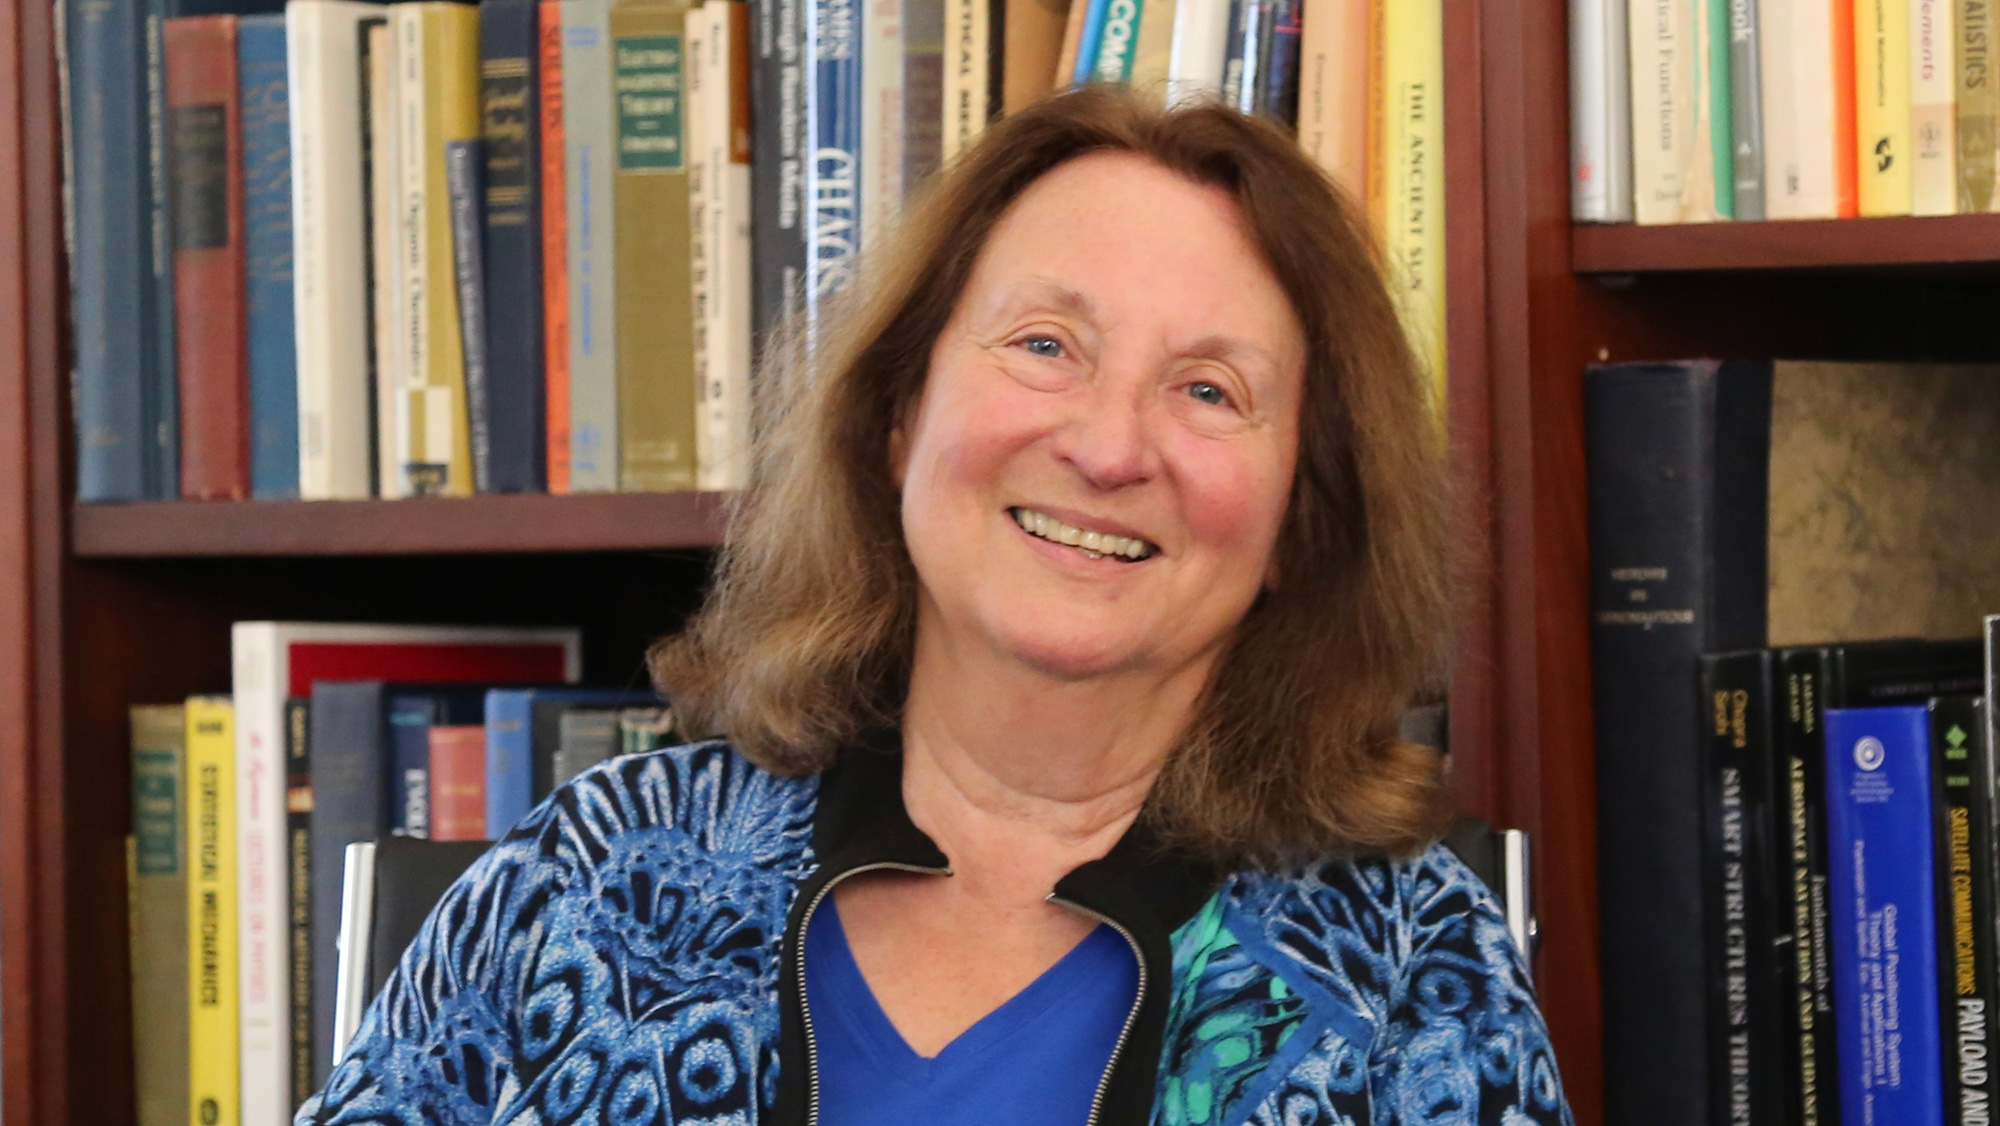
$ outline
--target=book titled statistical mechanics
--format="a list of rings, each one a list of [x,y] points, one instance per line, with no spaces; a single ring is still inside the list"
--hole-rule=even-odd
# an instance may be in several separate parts
[[[1940,1052],[1928,709],[1922,706],[1827,709],[1825,731],[1831,922],[1842,1121],[1857,1126],[1877,1126],[1944,1121]]]

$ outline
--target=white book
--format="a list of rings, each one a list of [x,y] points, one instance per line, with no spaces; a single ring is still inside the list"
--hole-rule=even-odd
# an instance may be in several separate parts
[[[564,0],[561,4],[566,225],[568,245],[569,345],[571,416],[571,486],[574,493],[617,491],[619,482],[618,395],[616,349],[613,166],[615,123],[608,0]]]
[[[361,118],[360,28],[363,20],[383,15],[384,6],[352,0],[291,0],[286,6],[293,200],[295,329],[299,422],[301,499],[363,499],[371,495],[369,305],[364,242],[354,235],[363,228],[364,196]]]
[[[1570,0],[1571,163],[1572,217],[1577,222],[1624,223],[1633,219],[1630,47],[1627,0]],[[1310,38],[1312,27],[1309,16],[1305,35]],[[1301,127],[1306,106],[1301,102]]]
[[[1956,62],[1958,0],[1909,0],[1911,62],[1913,215],[1948,215],[1956,211],[1957,187],[1956,91],[1959,72]]]
[[[405,225],[398,199],[398,110],[400,86],[396,80],[396,39],[386,17],[368,29],[368,132],[372,302],[374,319],[376,483],[379,496],[396,499],[410,495],[400,469],[409,456],[404,420],[402,345],[409,323],[402,301],[402,272],[396,263]]]
[[[1795,218],[1788,207],[1796,192],[1799,156],[1799,104],[1795,93],[1798,45],[1793,41],[1794,0],[1759,0],[1758,11],[1760,90],[1760,112],[1764,123],[1766,219]]]
[[[1835,15],[1832,0],[1761,0],[1759,15],[1764,89],[1766,156],[1766,214],[1769,219],[1819,219],[1839,217],[1840,170],[1836,142],[1838,85],[1835,72]]]
[[[705,69],[710,92],[703,134],[709,153],[706,217],[708,229],[702,236],[709,253],[709,299],[707,307],[708,375],[702,389],[703,426],[698,442],[700,489],[739,490],[748,484],[751,405],[752,339],[751,147],[747,121],[737,110],[747,105],[750,76],[747,52],[739,49],[738,39],[749,35],[745,6],[732,0],[709,0],[705,10],[714,17]]]
[[[861,23],[861,173],[860,182],[862,250],[877,244],[900,216],[903,195],[905,74],[902,0],[866,0],[866,11]]]
[[[1301,147],[1357,201],[1365,200],[1368,157],[1368,116],[1371,0],[1318,0],[1304,7],[1299,68],[1298,134]],[[1214,71],[1216,95],[1220,93],[1221,61],[1218,55]],[[1222,29],[1226,31],[1227,3],[1214,6],[1223,12]],[[1176,26],[1175,49],[1179,49],[1181,28]],[[1224,46],[1219,37],[1214,46]]]
[[[398,242],[393,273],[397,276],[398,362],[402,382],[395,397],[400,401],[400,441],[408,449],[395,474],[403,495],[416,494],[419,485],[409,477],[411,465],[449,463],[452,440],[450,399],[441,403],[431,380],[431,301],[446,298],[431,291],[430,237],[432,207],[446,207],[446,201],[430,199],[429,172],[432,161],[443,162],[443,138],[432,135],[426,97],[426,4],[394,4],[389,15],[394,42],[394,105],[396,136],[395,194]],[[423,401],[423,427],[415,425],[415,404]]]
[[[1230,0],[1180,0],[1175,9],[1168,63],[1168,99],[1171,106],[1205,100],[1215,100],[1221,98],[1229,25]]]
[[[1706,146],[1706,138],[1697,138],[1693,92],[1695,12],[1691,0],[1629,0],[1628,17],[1633,160],[1634,218],[1639,224],[1669,224],[1683,221],[1686,180],[1698,144]]]

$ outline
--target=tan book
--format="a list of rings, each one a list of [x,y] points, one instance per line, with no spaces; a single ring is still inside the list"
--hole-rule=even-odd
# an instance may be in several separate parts
[[[1157,95],[1162,104],[1166,101],[1177,0],[1146,0],[1141,10],[1128,85],[1151,96]],[[1010,36],[1009,45],[1010,66],[1012,61],[1012,41]]]
[[[1073,84],[1074,69],[1080,49],[1080,44],[1089,4],[1088,0],[1073,0],[1068,8],[1051,85],[1052,90],[1058,92],[1068,90]]]
[[[687,5],[659,0],[617,0],[610,9],[615,127],[613,181],[616,338],[618,380],[619,486],[622,491],[690,490],[696,486],[696,414],[685,90]]]
[[[1066,31],[1072,5],[1066,0],[1005,0],[1004,63],[1002,82],[1002,112],[1007,115],[1020,111],[1058,85],[1058,62],[1066,46]],[[1174,0],[1148,0],[1149,9],[1155,3],[1171,12]],[[1077,0],[1076,7],[1084,7],[1087,0]],[[1165,77],[1163,60],[1160,77]]]
[[[1301,46],[1298,133],[1302,148],[1339,184],[1358,200],[1365,197],[1368,151],[1369,47],[1370,9],[1381,0],[1320,0],[1304,6]]]
[[[129,711],[132,767],[132,830],[127,842],[135,1088],[138,1126],[187,1126],[189,1109],[187,868],[184,841],[186,812],[185,713],[182,705],[134,706]]]

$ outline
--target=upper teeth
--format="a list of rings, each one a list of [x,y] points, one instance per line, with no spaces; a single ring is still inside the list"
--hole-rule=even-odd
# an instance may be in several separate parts
[[[1145,540],[1081,529],[1040,512],[1023,508],[1014,508],[1011,513],[1021,529],[1044,539],[1080,548],[1088,557],[1097,558],[1114,555],[1134,560],[1142,559],[1152,554],[1155,548]]]

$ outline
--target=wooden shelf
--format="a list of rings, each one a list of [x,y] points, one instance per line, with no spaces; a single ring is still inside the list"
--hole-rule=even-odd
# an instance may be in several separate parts
[[[1629,225],[1574,225],[1572,233],[1572,269],[1581,275],[1720,270],[1825,269],[1868,267],[2000,264],[2000,213],[1950,216],[1645,226]]]
[[[166,502],[76,505],[73,510],[72,551],[82,558],[365,556],[436,554],[541,553],[708,548],[720,543],[729,494],[685,492],[561,496],[509,495],[381,501],[318,501]]]

